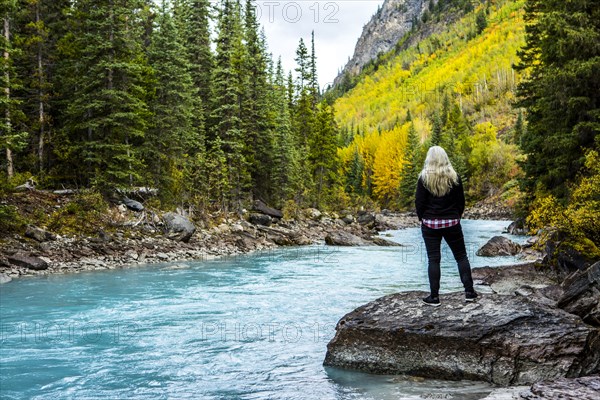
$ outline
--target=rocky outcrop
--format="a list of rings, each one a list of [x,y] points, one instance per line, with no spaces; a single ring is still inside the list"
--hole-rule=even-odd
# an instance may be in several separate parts
[[[17,254],[8,257],[8,262],[16,266],[23,267],[32,270],[40,271],[48,269],[48,263],[44,260],[40,258],[24,255]]]
[[[538,382],[533,385],[528,393],[521,393],[520,399],[531,400],[596,400],[600,398],[600,376],[596,376],[584,377],[572,379],[564,378],[555,380]]]
[[[482,295],[476,303],[464,303],[463,294],[442,295],[442,307],[433,308],[421,304],[422,292],[407,292],[382,297],[349,313],[340,320],[336,328],[336,335],[328,345],[325,361],[327,365],[385,374],[407,374],[431,378],[456,380],[460,379],[481,380],[500,385],[516,385],[531,384],[540,380],[588,375],[600,372],[600,331],[582,323],[578,317],[516,296]]]
[[[344,231],[337,231],[328,233],[325,237],[325,243],[329,245],[342,246],[369,246],[374,244],[360,237],[348,232]]]
[[[568,312],[578,315],[588,324],[600,327],[600,261],[583,271],[576,271],[564,280],[561,284],[563,293],[557,304],[561,308]]]
[[[487,257],[504,256],[513,256],[517,254],[521,251],[521,246],[507,238],[502,236],[494,236],[484,245],[475,253],[479,256]]]
[[[167,236],[171,239],[177,240],[179,241],[188,242],[194,233],[196,229],[193,223],[187,218],[177,213],[170,212],[164,214],[163,217],[167,231]]]
[[[477,285],[489,286],[495,294],[514,295],[516,291],[525,285],[532,288],[543,289],[557,284],[557,276],[546,268],[536,263],[525,263],[527,264],[511,265],[496,267],[488,267],[474,268],[472,271],[472,277]],[[556,302],[562,293],[554,296]]]
[[[561,378],[554,380],[548,380],[536,383],[531,386],[520,386],[504,388],[496,388],[487,396],[480,400],[596,400],[600,398],[600,376],[595,376],[576,378]]]
[[[43,242],[51,240],[56,240],[56,235],[52,233],[40,228],[33,225],[28,225],[25,232],[25,236],[29,238],[33,239],[39,242]]]

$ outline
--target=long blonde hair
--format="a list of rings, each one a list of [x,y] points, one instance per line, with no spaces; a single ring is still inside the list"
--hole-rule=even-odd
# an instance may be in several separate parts
[[[437,197],[441,197],[447,194],[453,186],[458,184],[458,175],[452,166],[445,150],[439,146],[432,146],[428,151],[423,169],[420,174],[423,184],[427,190]]]

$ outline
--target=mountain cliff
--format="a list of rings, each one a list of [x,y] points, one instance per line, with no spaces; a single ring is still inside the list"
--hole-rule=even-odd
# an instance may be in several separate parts
[[[416,21],[420,19],[429,6],[430,1],[426,0],[385,0],[384,4],[382,5],[367,24],[363,27],[363,31],[356,45],[354,54],[345,66],[334,82],[334,86],[338,85],[341,81],[344,74],[356,75],[360,72],[361,68],[372,60],[376,59],[380,53],[385,53],[392,49],[404,35],[412,29]],[[434,4],[439,0],[434,0],[430,2]]]

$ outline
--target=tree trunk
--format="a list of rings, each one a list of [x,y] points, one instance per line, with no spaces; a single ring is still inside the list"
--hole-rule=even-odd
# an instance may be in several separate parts
[[[4,34],[7,48],[5,48],[4,55],[6,65],[5,76],[6,87],[5,88],[5,93],[7,106],[5,114],[6,126],[6,133],[10,135],[11,129],[10,100],[10,77],[9,73],[8,66],[10,55],[8,49],[8,44],[10,40],[10,26],[8,13],[4,18]],[[6,152],[7,164],[7,174],[9,178],[12,178],[14,174],[13,160],[12,151],[7,144]]]
[[[42,57],[42,44],[41,40],[38,44],[37,61],[39,84],[38,98],[39,104],[39,121],[40,127],[38,145],[38,151],[39,171],[42,172],[44,165],[43,161],[44,155],[45,116],[44,103],[44,81]],[[40,1],[36,5],[36,26],[39,26],[40,22]]]

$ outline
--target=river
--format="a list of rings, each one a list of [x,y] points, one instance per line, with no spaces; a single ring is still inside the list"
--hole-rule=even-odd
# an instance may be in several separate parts
[[[0,399],[287,399],[480,399],[492,390],[486,384],[473,382],[446,382],[395,376],[379,376],[322,367],[327,342],[333,337],[335,324],[344,314],[373,299],[398,291],[427,290],[426,257],[418,228],[383,233],[390,239],[402,243],[406,247],[372,247],[350,248],[315,246],[280,249],[251,255],[214,260],[155,265],[116,270],[20,279],[0,286]],[[508,225],[506,221],[467,221],[462,222],[472,266],[505,265],[516,261],[513,257],[483,258],[475,256],[476,249]],[[442,293],[462,289],[455,265],[447,248],[442,266]]]

